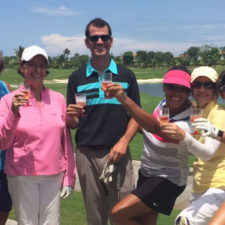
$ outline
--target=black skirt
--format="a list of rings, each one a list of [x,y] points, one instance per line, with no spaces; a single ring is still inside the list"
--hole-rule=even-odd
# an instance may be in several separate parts
[[[173,183],[167,179],[162,177],[146,177],[141,174],[140,169],[139,171],[139,176],[137,184],[137,188],[132,192],[135,195],[144,203],[150,208],[159,213],[165,214],[166,215],[170,215],[173,209],[175,202],[177,198],[184,190],[186,186],[187,185],[181,186],[179,186]]]

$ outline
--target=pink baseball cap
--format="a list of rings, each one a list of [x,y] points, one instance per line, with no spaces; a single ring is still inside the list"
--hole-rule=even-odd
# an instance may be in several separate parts
[[[190,89],[191,89],[191,84],[190,86],[191,81],[191,77],[190,74],[182,70],[174,69],[176,70],[171,70],[166,73],[164,77],[163,83],[166,84],[175,84],[184,86]]]

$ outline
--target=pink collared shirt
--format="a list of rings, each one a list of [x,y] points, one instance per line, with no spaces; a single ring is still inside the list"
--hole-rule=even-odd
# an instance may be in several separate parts
[[[66,104],[64,95],[46,88],[42,92],[42,99],[40,107],[38,106],[32,92],[29,102],[31,106],[26,106],[20,107],[20,117],[17,116],[11,111],[12,99],[18,89],[4,96],[0,102],[0,149],[8,149],[6,156],[5,168],[5,172],[10,175],[18,176],[53,175],[65,171],[63,186],[75,186],[75,181],[76,169],[74,157],[73,148],[70,131],[65,125],[66,109]]]

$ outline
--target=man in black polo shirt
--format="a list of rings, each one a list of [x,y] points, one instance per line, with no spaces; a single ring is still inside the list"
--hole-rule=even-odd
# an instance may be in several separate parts
[[[138,126],[134,119],[131,119],[124,108],[116,98],[105,98],[104,92],[101,88],[101,77],[104,72],[109,71],[112,73],[112,78],[113,82],[120,83],[125,89],[128,96],[140,106],[139,90],[135,76],[130,70],[118,65],[111,59],[109,51],[112,46],[113,41],[111,29],[108,23],[100,18],[96,18],[90,22],[86,27],[85,33],[86,37],[85,42],[86,47],[90,49],[92,57],[85,67],[74,72],[69,78],[67,90],[67,101],[68,105],[67,112],[67,123],[70,128],[77,128],[75,140],[77,145],[76,152],[77,169],[81,187],[85,203],[87,214],[88,225],[107,225],[108,215],[112,224],[110,212],[112,208],[120,199],[124,197],[134,189],[134,174],[130,152],[128,145],[130,141],[135,134]],[[106,162],[114,163],[116,170],[112,173],[112,182],[105,182],[99,178],[105,166]],[[76,104],[74,94],[79,93],[85,94],[87,98],[86,107]],[[81,113],[86,114],[80,118]]]

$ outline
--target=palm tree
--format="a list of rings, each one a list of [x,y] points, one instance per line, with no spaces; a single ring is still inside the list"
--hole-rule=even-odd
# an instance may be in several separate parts
[[[18,49],[14,49],[14,52],[18,61],[21,59],[22,54],[24,50],[24,47],[20,46],[19,47]]]
[[[68,60],[69,56],[71,53],[69,49],[67,47],[63,52],[64,57]]]

